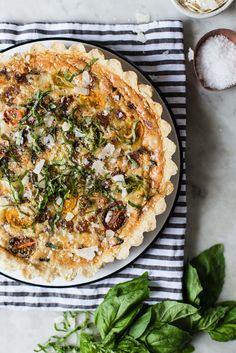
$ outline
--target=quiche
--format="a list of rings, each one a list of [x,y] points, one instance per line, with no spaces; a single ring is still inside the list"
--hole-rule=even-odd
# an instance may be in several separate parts
[[[138,83],[137,75],[133,71],[124,72],[119,61],[115,59],[106,60],[102,52],[96,49],[87,52],[81,43],[66,48],[62,42],[54,42],[50,49],[36,43],[26,52],[9,57],[2,53],[0,59],[0,254],[1,262],[13,270],[20,269],[26,279],[41,275],[47,282],[59,277],[70,281],[77,276],[93,276],[103,264],[128,257],[131,246],[138,246],[143,242],[144,232],[156,229],[156,216],[164,212],[166,206],[165,197],[173,191],[172,177],[178,170],[171,158],[177,146],[167,137],[171,130],[170,125],[161,118],[162,106],[152,100],[152,87]]]

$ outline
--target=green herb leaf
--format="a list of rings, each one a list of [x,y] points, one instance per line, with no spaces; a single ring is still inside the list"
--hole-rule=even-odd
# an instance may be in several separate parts
[[[166,323],[170,323],[183,318],[196,314],[198,311],[198,309],[189,304],[186,304],[174,301],[164,301],[162,302],[157,304],[153,306],[153,310],[155,311],[156,315],[156,320],[159,322]]]
[[[195,349],[192,345],[188,344],[187,346],[177,353],[192,353]]]
[[[169,324],[156,324],[154,328],[153,327],[145,337],[145,341],[149,349],[154,353],[172,353],[183,350],[186,345],[191,341],[192,337],[189,333]]]
[[[128,204],[132,207],[137,209],[141,209],[142,207],[142,205],[135,204],[135,203],[129,200],[128,199]]]
[[[149,351],[145,346],[145,345],[139,342],[132,337],[127,335],[119,342],[119,343],[115,351],[117,353],[149,353]]]
[[[202,291],[203,290],[197,271],[192,265],[188,264],[185,266],[184,279],[184,291],[185,301],[195,306],[199,307],[200,303],[200,299],[199,295]]]
[[[210,335],[213,340],[224,342],[236,339],[236,302],[230,301],[232,302],[227,302],[219,303],[220,307],[225,307],[229,310],[228,311],[225,316],[218,324],[214,329],[209,332]]]
[[[75,77],[81,74],[85,71],[89,70],[92,65],[97,61],[98,61],[98,58],[93,58],[90,62],[86,64],[84,68],[79,70],[75,71],[73,74],[69,75],[68,71],[64,73],[64,77],[68,82],[72,82]]]
[[[210,308],[203,312],[202,316],[200,320],[194,324],[195,328],[200,331],[209,331],[215,328],[221,319],[224,318],[229,308],[221,306],[217,306],[217,307]]]
[[[102,339],[106,337],[110,331],[114,326],[119,326],[118,321],[129,316],[129,314],[133,312],[134,308],[136,308],[147,298],[149,294],[148,281],[148,276],[146,272],[143,275],[133,280],[119,284],[110,289],[102,302],[97,309],[95,313],[95,323],[101,335]],[[123,323],[123,327],[119,327],[122,332],[126,326],[131,321],[126,322],[126,319]]]
[[[197,271],[203,290],[200,294],[200,302],[203,307],[210,307],[214,305],[222,289],[224,281],[225,273],[225,269],[224,248],[222,244],[218,244],[203,252],[198,256],[189,262]]]
[[[135,321],[131,327],[129,331],[129,335],[136,339],[140,338],[144,333],[151,322],[154,316],[154,313],[153,308],[151,308],[149,307],[146,312]]]

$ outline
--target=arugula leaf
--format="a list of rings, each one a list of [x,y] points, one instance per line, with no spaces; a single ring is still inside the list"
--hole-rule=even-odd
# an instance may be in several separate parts
[[[196,314],[198,311],[198,309],[189,304],[186,304],[174,301],[170,301],[166,300],[166,301],[161,302],[153,306],[153,310],[155,311],[157,317],[156,318],[157,321],[163,323],[170,323],[180,319],[183,318]]]
[[[227,307],[228,311],[225,316],[215,328],[209,332],[209,334],[213,340],[224,342],[231,340],[235,340],[236,338],[236,302],[232,301],[230,302],[225,302],[218,304],[222,307]]]
[[[219,306],[215,307],[213,307],[206,310],[199,321],[195,323],[195,328],[196,328],[200,331],[209,331],[215,328],[221,319],[224,318],[226,313],[227,313],[228,309],[227,307]]]
[[[98,62],[98,58],[92,58],[90,62],[85,65],[84,68],[76,71],[72,74],[70,75],[67,70],[66,72],[65,70],[64,75],[64,77],[66,81],[71,82],[72,82],[74,78],[90,68],[97,60]]]
[[[114,333],[118,334],[119,332],[123,332],[126,327],[130,324],[130,319],[129,314],[133,319],[136,311],[136,315],[139,310],[135,310],[149,295],[148,280],[148,276],[146,272],[143,275],[133,280],[127,282],[121,283],[115,286],[109,290],[103,301],[98,307],[95,313],[95,323],[103,340],[107,336],[114,326],[115,330]],[[117,322],[121,319],[121,325]]]
[[[120,353],[149,353],[149,351],[145,346],[144,344],[139,342],[132,337],[128,335],[126,335],[119,343],[115,352]]]
[[[208,308],[214,305],[222,289],[224,282],[225,273],[225,269],[224,248],[222,244],[217,244],[203,252],[191,261],[190,263],[197,271],[203,290],[200,294],[200,300],[201,306]]]
[[[145,337],[145,341],[148,346],[153,353],[172,353],[180,351],[191,341],[192,337],[189,333],[169,324],[163,324],[159,323],[154,326]]]
[[[185,267],[184,278],[184,291],[185,301],[195,306],[199,307],[200,303],[200,299],[199,295],[202,291],[203,290],[197,271],[191,264],[187,264]]]

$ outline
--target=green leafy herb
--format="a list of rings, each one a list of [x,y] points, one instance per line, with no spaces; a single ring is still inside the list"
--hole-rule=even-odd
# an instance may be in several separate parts
[[[135,204],[135,203],[129,200],[128,199],[128,204],[132,207],[137,209],[141,209],[142,207],[142,205]]]
[[[93,58],[90,62],[85,65],[84,68],[76,71],[72,74],[71,75],[68,71],[64,71],[64,77],[66,81],[71,82],[72,82],[75,77],[81,74],[85,71],[89,70],[93,64],[97,61],[98,61],[98,58]]]
[[[54,327],[62,334],[52,336],[45,345],[39,345],[38,351],[49,353],[156,353],[190,353],[194,352],[194,347],[190,344],[194,334],[203,331],[208,333],[213,340],[221,341],[236,340],[236,301],[225,302],[209,307],[209,300],[206,295],[209,291],[205,284],[206,280],[203,276],[203,268],[206,269],[206,275],[210,285],[216,284],[217,273],[211,274],[214,270],[212,263],[215,256],[219,255],[217,265],[219,280],[222,285],[224,264],[223,247],[216,245],[201,254],[185,267],[185,278],[186,303],[168,300],[149,306],[142,302],[149,296],[147,272],[133,280],[116,285],[109,290],[103,301],[97,308],[93,323],[88,315],[81,326],[76,324],[71,327],[70,314],[75,318],[80,318],[80,313],[64,314],[64,324]],[[76,334],[76,344],[72,344],[70,338]],[[214,305],[219,289],[219,285],[214,293]]]
[[[223,253],[224,249],[222,244],[218,244],[205,251],[195,258],[191,260],[191,264],[197,271],[203,290],[200,294],[200,301],[202,306],[207,307],[214,305],[222,289],[224,281],[225,271],[225,262]]]
[[[198,307],[199,307],[200,303],[200,299],[199,295],[203,290],[197,271],[191,264],[187,264],[185,267],[185,279],[184,283],[185,283],[184,293],[186,297],[186,301]]]

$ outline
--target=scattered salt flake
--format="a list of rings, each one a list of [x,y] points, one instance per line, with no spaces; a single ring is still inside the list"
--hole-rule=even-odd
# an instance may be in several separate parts
[[[33,171],[34,173],[39,175],[44,165],[45,161],[46,160],[43,159],[39,160],[35,166],[34,170]]]
[[[110,238],[114,236],[115,232],[109,229],[108,230],[107,229],[105,233],[107,238]]]
[[[137,13],[135,14],[136,20],[136,22],[139,23],[146,23],[150,21],[150,14]]]
[[[137,37],[136,35],[136,39],[138,42],[145,43],[147,39],[146,38],[145,34],[142,32],[138,32]]]
[[[98,252],[98,247],[96,246],[93,246],[89,247],[80,249],[76,249],[73,251],[76,255],[85,259],[89,261],[93,259],[95,257],[97,250]]]
[[[191,61],[193,61],[194,57],[194,52],[191,47],[190,49],[189,47],[188,52],[188,59],[189,63]]]
[[[67,122],[64,122],[62,125],[62,130],[65,131],[65,132],[70,130],[71,124]]]
[[[74,218],[74,214],[70,212],[66,213],[65,219],[66,221],[70,221]]]
[[[205,86],[210,88],[217,89],[223,89],[227,88],[236,84],[236,44],[235,44],[223,35],[218,35],[209,37],[202,45],[199,49],[196,60],[197,70],[199,76],[204,82]]]

